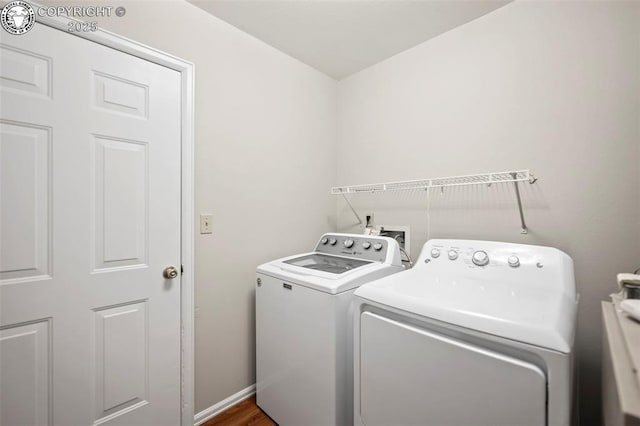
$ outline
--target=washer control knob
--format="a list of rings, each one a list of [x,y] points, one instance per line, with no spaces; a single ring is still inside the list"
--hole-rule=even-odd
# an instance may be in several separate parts
[[[382,249],[383,245],[380,243],[375,243],[373,247],[375,249],[373,250],[380,251]]]
[[[353,246],[354,245],[354,241],[350,239],[346,239],[343,244],[345,248],[349,248]]]
[[[332,245],[336,245],[337,241],[335,238],[332,238],[329,240],[329,244]]]
[[[514,255],[512,255],[508,257],[508,263],[510,267],[516,268],[520,266],[520,261],[518,257]]]
[[[455,250],[449,250],[448,253],[448,258],[453,261],[454,259],[455,261],[458,257],[458,252]]]
[[[433,248],[430,253],[432,258],[438,258],[440,255],[440,250],[436,248]]]
[[[324,245],[326,245],[328,242],[328,238],[325,237],[321,239],[321,243]]]
[[[489,258],[488,254],[484,251],[482,250],[478,250],[473,253],[472,258],[473,263],[478,266],[486,266],[489,262]]]
[[[362,243],[362,247],[366,250],[367,250],[371,247],[371,243],[367,241],[366,241]]]

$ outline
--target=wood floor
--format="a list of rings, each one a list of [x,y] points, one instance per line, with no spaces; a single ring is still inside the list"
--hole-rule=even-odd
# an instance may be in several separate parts
[[[206,422],[201,426],[276,426],[276,423],[271,420],[256,404],[255,394],[249,398],[229,408]]]

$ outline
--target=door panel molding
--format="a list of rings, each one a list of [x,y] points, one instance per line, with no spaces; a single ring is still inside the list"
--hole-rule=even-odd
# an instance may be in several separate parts
[[[192,426],[194,422],[194,218],[194,103],[195,65],[188,61],[143,44],[102,29],[92,32],[77,32],[69,33],[67,29],[70,22],[80,22],[79,20],[62,17],[38,17],[37,24],[44,25],[87,40],[103,45],[179,72],[181,76],[181,239],[181,261],[183,268],[181,279],[181,319],[182,325],[181,348],[182,357],[181,364],[182,388],[181,393],[182,405],[181,426]],[[35,7],[43,6],[35,2],[29,2]],[[8,0],[0,0],[0,4],[5,5]]]
[[[51,99],[52,58],[6,45],[1,45],[0,49],[3,61],[0,71],[0,87],[4,90],[21,92],[24,94]]]
[[[0,119],[0,149],[2,161],[7,163],[0,164],[0,199],[11,200],[9,214],[2,218],[4,233],[0,247],[0,286],[48,279],[52,278],[51,197],[52,167],[52,128],[42,125]],[[15,190],[15,185],[11,185],[11,179],[19,175],[20,187]]]
[[[93,134],[91,143],[92,159],[92,177],[91,202],[93,226],[92,245],[92,272],[100,272],[147,267],[149,251],[148,215],[149,207],[149,159],[147,142]],[[118,157],[111,161],[112,156]]]
[[[32,409],[18,412],[16,417],[4,417],[0,412],[0,422],[8,424],[30,424],[53,425],[52,382],[52,376],[51,317],[0,327],[0,339],[3,343],[0,353],[0,367],[3,377],[0,388],[0,405],[15,406],[29,400],[30,404],[24,404]],[[14,369],[2,366],[3,360]],[[15,368],[17,364],[21,368]]]
[[[110,420],[148,403],[149,395],[149,365],[148,300],[144,300],[94,309],[93,349],[94,353],[94,392],[95,400],[94,425]]]
[[[147,85],[116,76],[107,74],[93,70],[94,99],[94,106],[108,112],[128,115],[146,120],[148,119],[149,101],[149,89]]]

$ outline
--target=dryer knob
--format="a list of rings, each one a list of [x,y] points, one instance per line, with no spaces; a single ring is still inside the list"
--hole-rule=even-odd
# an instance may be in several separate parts
[[[366,241],[362,243],[362,247],[366,250],[367,250],[371,247],[371,243],[367,241]]]
[[[329,244],[332,245],[336,245],[337,241],[335,238],[332,238],[329,240]]]
[[[514,255],[508,257],[508,263],[510,267],[516,268],[520,266],[520,261],[518,257]]]
[[[475,252],[474,251],[472,258],[473,263],[478,266],[486,266],[489,262],[489,258],[488,254],[484,251],[483,250],[479,250]]]
[[[354,241],[350,239],[348,239],[343,242],[344,247],[349,248],[353,246],[354,245]]]
[[[448,253],[448,258],[451,260],[456,260],[458,257],[458,252],[455,250],[449,250]]]
[[[382,249],[383,245],[381,243],[377,243],[373,245],[374,249],[374,250],[379,251]]]
[[[322,244],[325,245],[328,243],[328,239],[325,237],[326,238],[322,238],[321,241]]]
[[[430,253],[432,258],[438,258],[440,255],[440,250],[436,248],[433,248]]]

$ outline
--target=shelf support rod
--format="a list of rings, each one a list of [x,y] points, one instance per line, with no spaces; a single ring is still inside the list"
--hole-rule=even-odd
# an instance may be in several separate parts
[[[359,223],[359,224],[363,224],[363,222],[362,220],[350,202],[344,193],[340,195],[342,195],[345,201],[355,216]]]
[[[526,234],[528,233],[528,229],[526,225],[523,210],[521,199],[521,197],[518,185],[518,181],[515,181],[514,182],[514,186],[515,190],[521,223],[521,234]],[[515,180],[517,177],[517,173],[513,173],[511,174],[514,179]]]

